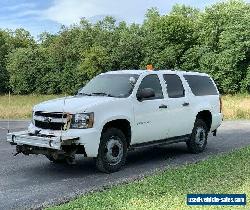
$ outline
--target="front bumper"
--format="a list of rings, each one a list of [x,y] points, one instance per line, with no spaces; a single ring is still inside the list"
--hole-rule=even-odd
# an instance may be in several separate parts
[[[7,141],[13,145],[26,145],[38,147],[51,149],[56,150],[62,150],[62,146],[67,145],[73,145],[71,144],[78,145],[79,143],[79,137],[59,136],[50,136],[46,135],[40,136],[31,135],[27,132],[29,131],[23,131],[19,132],[11,133],[7,134]]]

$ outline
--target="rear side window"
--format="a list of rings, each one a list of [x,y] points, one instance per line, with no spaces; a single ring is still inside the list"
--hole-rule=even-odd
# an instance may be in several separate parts
[[[184,75],[184,77],[188,83],[192,91],[195,96],[213,95],[218,95],[218,93],[216,87],[215,88],[214,84],[210,78],[206,76],[192,75]]]
[[[152,88],[155,92],[155,97],[151,99],[162,99],[163,97],[162,87],[160,83],[160,81],[157,75],[155,74],[151,74],[153,75],[148,75],[145,77],[143,79],[139,87],[138,91],[139,91],[145,88]]]
[[[184,97],[185,95],[185,90],[184,90],[182,82],[179,76],[174,74],[164,74],[163,76],[167,86],[167,91],[169,98],[177,98]]]

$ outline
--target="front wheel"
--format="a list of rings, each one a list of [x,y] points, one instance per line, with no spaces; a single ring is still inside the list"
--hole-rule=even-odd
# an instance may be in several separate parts
[[[208,129],[206,123],[201,119],[196,119],[192,133],[190,138],[187,142],[187,146],[190,152],[195,154],[203,152],[205,150],[207,143]]]
[[[126,138],[122,131],[116,128],[108,128],[102,135],[99,147],[98,156],[96,160],[96,165],[99,170],[106,173],[110,173],[118,171],[125,163],[127,154],[127,145]]]

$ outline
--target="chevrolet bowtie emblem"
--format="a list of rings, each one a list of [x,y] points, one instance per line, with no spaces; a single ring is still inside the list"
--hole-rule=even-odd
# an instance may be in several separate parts
[[[44,117],[44,122],[47,122],[48,123],[52,121],[52,118],[50,117]]]

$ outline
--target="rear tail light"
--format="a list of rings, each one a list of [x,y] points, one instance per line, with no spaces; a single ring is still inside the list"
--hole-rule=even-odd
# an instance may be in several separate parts
[[[222,113],[222,96],[220,94],[219,98],[220,104],[220,113]]]

